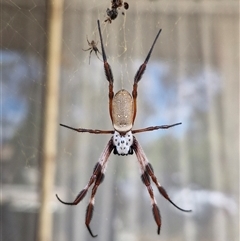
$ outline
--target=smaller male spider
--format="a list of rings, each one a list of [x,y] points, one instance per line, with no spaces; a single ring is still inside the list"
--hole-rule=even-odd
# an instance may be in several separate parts
[[[103,65],[107,81],[108,81],[109,110],[111,121],[112,119],[113,130],[86,129],[80,128],[76,128],[61,124],[59,125],[81,133],[104,134],[113,134],[99,158],[99,159],[94,168],[88,183],[84,188],[76,197],[74,201],[68,202],[62,201],[56,193],[57,200],[66,205],[76,205],[83,200],[91,186],[93,186],[88,206],[86,212],[85,223],[88,230],[92,237],[97,237],[92,232],[90,228],[90,223],[93,215],[95,196],[99,185],[103,182],[107,165],[108,159],[111,153],[123,156],[131,155],[135,152],[140,168],[142,182],[146,187],[150,197],[151,201],[153,216],[157,226],[157,232],[159,235],[162,222],[160,212],[155,197],[151,183],[151,181],[156,185],[158,190],[162,196],[178,209],[184,212],[189,212],[192,210],[186,210],[179,207],[171,200],[166,191],[160,183],[155,175],[152,165],[149,162],[141,146],[137,140],[134,134],[152,131],[162,129],[166,129],[182,124],[178,123],[168,125],[152,126],[139,129],[133,129],[135,119],[137,110],[137,106],[138,84],[142,77],[146,68],[155,44],[161,32],[161,28],[158,32],[145,60],[139,68],[135,75],[133,84],[132,95],[124,89],[120,90],[114,95],[113,86],[114,81],[112,71],[105,52],[99,20],[97,21],[100,38],[103,60]]]
[[[101,54],[102,53],[98,50],[97,46],[98,42],[96,42],[93,40],[90,42],[87,37],[88,46],[89,44],[90,48],[86,49],[81,49],[84,51],[89,51],[90,49],[89,59],[89,63],[90,65],[90,60],[92,51],[94,51],[98,59],[102,61],[99,57],[97,53]]]

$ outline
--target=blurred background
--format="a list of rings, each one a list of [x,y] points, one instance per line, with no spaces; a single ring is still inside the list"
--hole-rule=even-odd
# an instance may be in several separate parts
[[[239,241],[239,14],[239,0],[210,1],[202,0],[139,1],[127,0],[130,9],[121,8],[117,18],[110,23],[103,22],[107,18],[106,9],[111,7],[111,0],[70,0],[66,1],[14,0],[9,1],[3,0],[1,11],[1,139],[1,236],[4,241],[29,240],[62,241],[92,240],[85,226],[85,213],[91,190],[79,206],[65,206],[55,198],[56,193],[65,201],[72,201],[88,182],[95,164],[111,135],[81,134],[59,126],[59,122],[75,127],[111,130],[112,126],[108,111],[108,86],[102,64],[93,51],[89,64],[89,52],[81,50],[89,48],[87,40],[99,42],[97,19],[101,22],[105,50],[114,75],[116,93],[121,87],[131,92],[135,73],[144,60],[159,29],[162,30],[142,79],[139,83],[138,111],[135,123],[136,128],[182,122],[182,125],[166,130],[136,134],[159,180],[175,203],[185,209],[193,209],[192,213],[183,213],[175,208],[154,189],[162,219],[161,235],[157,236],[157,229],[152,213],[149,195],[141,181],[138,163],[135,155],[123,157],[111,155],[105,178],[96,195],[94,215],[90,226],[99,241],[133,241],[137,240],[194,241]]]

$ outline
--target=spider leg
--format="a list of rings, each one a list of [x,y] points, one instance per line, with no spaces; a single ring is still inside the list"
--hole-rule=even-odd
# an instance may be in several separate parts
[[[161,217],[160,213],[154,194],[151,184],[150,178],[148,173],[146,172],[144,162],[140,150],[139,152],[139,148],[138,141],[137,143],[135,136],[134,139],[133,150],[134,150],[137,157],[138,161],[140,165],[141,174],[141,178],[143,182],[147,188],[148,191],[151,199],[152,209],[154,219],[158,227],[157,232],[159,234],[160,234],[161,222]]]
[[[100,134],[114,134],[114,131],[112,130],[106,130],[92,129],[76,128],[72,127],[62,124],[59,125],[69,129],[82,133]]]
[[[94,207],[94,200],[97,189],[99,185],[100,185],[104,178],[104,174],[106,167],[107,162],[110,155],[114,147],[113,142],[113,138],[111,138],[101,154],[97,163],[94,168],[92,176],[91,176],[89,181],[85,188],[79,193],[73,202],[65,202],[60,199],[56,193],[56,195],[57,199],[62,203],[66,205],[77,205],[85,196],[90,186],[94,183],[90,200],[88,206],[87,206],[85,223],[89,232],[90,233],[92,237],[96,237],[98,235],[93,235],[89,225],[92,218]]]
[[[86,38],[89,46],[91,46],[91,44],[89,40],[88,41],[88,36],[86,34]]]
[[[153,126],[149,127],[140,129],[132,130],[132,134],[140,133],[143,132],[152,131],[160,129],[166,129],[179,125],[183,124],[181,123],[176,123],[174,124],[169,125]]]
[[[189,210],[183,209],[178,206],[171,200],[166,191],[161,185],[158,181],[154,173],[152,166],[148,161],[146,156],[142,148],[134,136],[134,143],[133,148],[138,158],[140,158],[142,161],[142,165],[144,165],[140,168],[143,168],[146,173],[150,176],[152,180],[156,185],[161,195],[166,199],[174,206],[178,209],[184,212],[190,212],[193,210]]]
[[[102,53],[104,65],[105,74],[108,82],[109,82],[109,109],[111,120],[113,120],[112,117],[112,101],[114,96],[113,87],[113,83],[114,81],[112,72],[111,67],[107,61],[107,59],[103,43],[102,35],[101,31],[100,22],[99,20],[97,21],[98,27],[100,38],[101,45],[102,51]]]
[[[103,181],[104,177],[104,175],[103,171],[101,172],[100,172],[96,179],[95,183],[92,189],[92,192],[90,200],[86,210],[86,214],[85,223],[89,232],[90,233],[92,237],[96,237],[98,235],[93,235],[92,230],[91,232],[90,225],[89,227],[93,215],[94,205],[95,197],[97,190],[99,186]]]
[[[89,54],[89,66],[90,64],[91,54],[93,50],[92,48]]]
[[[84,51],[88,51],[93,48],[91,47],[87,49],[81,49]]]
[[[151,54],[155,45],[156,42],[162,30],[161,28],[156,36],[154,41],[152,45],[144,62],[139,68],[135,76],[134,80],[134,84],[139,82],[140,81],[143,74],[146,68],[148,62],[151,56]]]
[[[102,61],[99,57],[97,53],[101,54],[102,55],[100,51],[97,49],[95,50],[94,50],[96,55],[98,59]]]
[[[99,172],[96,178],[94,186],[93,186],[91,195],[89,203],[87,207],[86,214],[85,223],[88,230],[92,237],[96,237],[98,235],[93,235],[92,230],[91,232],[90,224],[93,214],[95,197],[97,190],[100,184],[103,182],[104,178],[104,173],[106,169],[106,166],[108,159],[109,156],[114,147],[113,143],[113,139],[111,138],[107,146],[100,157],[98,163],[95,165],[101,165],[101,172]]]
[[[79,193],[73,202],[65,202],[60,199],[56,193],[56,195],[57,199],[62,203],[66,205],[77,205],[85,196],[86,195],[89,188],[94,182],[95,181],[96,181],[98,177],[101,172],[102,167],[98,162],[94,169],[93,173],[88,183],[84,189]]]
[[[146,170],[149,175],[150,175],[152,180],[156,185],[158,189],[162,196],[166,199],[174,206],[178,209],[184,212],[190,212],[193,210],[189,210],[183,209],[176,205],[170,198],[166,191],[161,185],[158,181],[155,175],[152,167],[150,163],[146,163]]]
[[[138,82],[140,81],[145,70],[148,62],[150,58],[152,52],[156,42],[160,34],[162,29],[160,29],[152,45],[144,62],[139,68],[134,78],[133,90],[132,92],[133,100],[134,110],[133,121],[135,120],[137,108],[137,92]]]
[[[149,175],[145,172],[142,173],[141,178],[143,182],[146,186],[148,190],[149,194],[151,198],[152,210],[155,221],[158,227],[157,232],[159,234],[160,234],[161,222],[161,217],[159,209],[157,205],[157,203],[154,194],[151,184]]]

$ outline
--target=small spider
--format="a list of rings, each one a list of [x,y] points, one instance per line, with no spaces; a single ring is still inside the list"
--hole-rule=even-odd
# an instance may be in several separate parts
[[[82,191],[77,196],[73,202],[65,202],[60,199],[56,193],[57,200],[66,205],[77,205],[86,195],[90,187],[93,185],[91,196],[86,212],[85,223],[88,230],[92,237],[97,237],[92,232],[90,228],[90,223],[92,218],[94,207],[95,196],[98,188],[104,179],[108,159],[111,153],[123,156],[131,155],[135,152],[140,168],[142,181],[146,187],[150,196],[153,214],[157,227],[157,233],[160,234],[161,222],[162,224],[160,212],[154,195],[153,189],[151,185],[151,181],[156,185],[161,195],[179,210],[186,212],[190,212],[192,210],[186,210],[179,207],[171,200],[166,191],[161,185],[154,173],[153,167],[149,162],[141,146],[134,135],[134,134],[162,129],[166,129],[182,124],[178,123],[168,125],[152,126],[140,129],[133,129],[133,126],[137,110],[137,106],[138,84],[141,79],[146,68],[155,44],[160,34],[161,28],[159,31],[149,51],[145,60],[138,70],[134,78],[132,95],[127,91],[123,89],[114,94],[113,89],[113,83],[114,81],[112,71],[107,59],[103,43],[101,29],[99,20],[97,21],[100,38],[104,67],[106,78],[109,83],[109,110],[114,130],[104,130],[92,129],[74,128],[66,125],[60,124],[62,126],[81,133],[104,134],[113,134],[100,156],[98,161],[93,169],[93,173],[88,183]]]
[[[106,22],[107,22],[111,23],[112,21],[113,20],[117,18],[118,14],[118,9],[120,9],[123,5],[125,10],[126,8],[126,11],[129,7],[129,4],[127,2],[123,2],[123,0],[112,0],[111,2],[112,6],[111,4],[111,9],[107,8],[106,12],[108,17],[105,21]],[[124,15],[124,12],[121,13]]]
[[[98,42],[96,42],[93,40],[90,42],[87,37],[88,46],[89,44],[90,48],[86,49],[81,49],[84,51],[89,51],[90,49],[89,60],[89,65],[90,63],[91,55],[92,51],[94,51],[98,59],[102,61],[99,57],[97,53],[101,54],[97,47]]]

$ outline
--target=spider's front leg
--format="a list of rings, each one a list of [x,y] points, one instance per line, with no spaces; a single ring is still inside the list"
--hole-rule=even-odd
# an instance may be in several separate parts
[[[153,50],[155,44],[160,34],[162,29],[160,29],[152,45],[144,62],[139,68],[134,78],[133,90],[132,93],[134,109],[134,116],[133,121],[135,120],[137,108],[137,91],[138,83],[141,79],[147,66],[147,64],[151,56],[151,54]]]
[[[92,218],[94,207],[94,201],[97,190],[99,186],[102,182],[104,178],[104,173],[106,169],[106,165],[109,157],[111,153],[114,148],[113,142],[113,138],[111,138],[107,145],[100,156],[98,161],[94,168],[93,173],[88,183],[84,189],[79,193],[73,202],[65,202],[60,199],[56,193],[56,195],[57,199],[62,203],[66,205],[76,205],[84,198],[87,193],[88,190],[93,183],[94,183],[89,203],[87,207],[86,214],[85,223],[89,232],[90,233],[92,237],[96,237],[98,235],[93,235],[93,234],[89,226]]]
[[[114,95],[113,87],[113,83],[114,81],[112,72],[111,67],[107,61],[107,59],[103,43],[102,35],[101,31],[100,22],[99,20],[97,21],[98,27],[100,38],[101,45],[102,51],[102,53],[104,65],[105,74],[108,82],[109,82],[109,111],[111,119],[112,120],[113,120],[112,115],[112,102]]]

